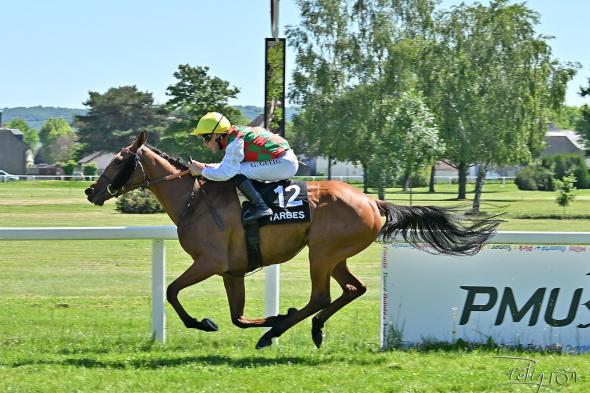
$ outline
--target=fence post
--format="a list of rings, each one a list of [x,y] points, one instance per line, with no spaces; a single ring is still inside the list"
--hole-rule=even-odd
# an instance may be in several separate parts
[[[275,265],[271,265],[265,268],[266,271],[265,276],[265,315],[266,317],[278,315],[279,313],[279,303],[280,281],[279,282],[280,265],[276,264]],[[266,331],[270,330],[270,328],[266,328]],[[278,340],[277,338],[272,340]]]
[[[165,300],[165,239],[153,239],[152,246],[152,340],[155,340],[163,344],[165,342],[166,334]]]

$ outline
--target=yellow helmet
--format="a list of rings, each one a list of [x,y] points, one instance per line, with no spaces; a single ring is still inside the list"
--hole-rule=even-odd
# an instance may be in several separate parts
[[[210,112],[200,118],[196,128],[192,132],[193,135],[201,135],[215,133],[224,133],[228,132],[231,127],[230,121],[223,115],[217,112]]]

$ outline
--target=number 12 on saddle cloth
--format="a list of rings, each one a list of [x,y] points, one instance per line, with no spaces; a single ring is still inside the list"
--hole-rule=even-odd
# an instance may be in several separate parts
[[[283,180],[278,182],[264,183],[253,181],[253,184],[260,193],[267,204],[273,211],[273,215],[259,220],[257,225],[261,226],[269,224],[278,224],[300,222],[306,222],[311,221],[306,182],[298,181]],[[247,207],[247,200],[238,190],[238,195],[242,209],[242,213]]]

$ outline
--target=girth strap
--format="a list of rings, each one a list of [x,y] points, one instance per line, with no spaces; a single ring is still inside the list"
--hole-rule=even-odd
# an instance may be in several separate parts
[[[244,225],[245,232],[247,253],[248,267],[248,272],[251,272],[263,266],[262,258],[262,254],[260,248],[260,242],[259,227],[257,222],[252,222]]]

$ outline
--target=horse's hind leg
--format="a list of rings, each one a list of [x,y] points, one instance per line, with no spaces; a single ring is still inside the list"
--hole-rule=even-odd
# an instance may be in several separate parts
[[[334,279],[339,283],[343,291],[342,295],[318,313],[312,320],[312,338],[317,348],[321,346],[323,339],[323,334],[322,329],[326,321],[334,314],[349,303],[362,295],[366,292],[366,288],[362,282],[349,271],[345,260],[335,266],[331,274]]]
[[[198,263],[195,261],[190,267],[168,286],[167,291],[167,300],[173,307],[184,324],[188,328],[194,328],[206,331],[217,331],[218,327],[214,322],[206,318],[201,321],[196,320],[189,315],[179,301],[178,296],[179,291],[187,287],[202,281],[218,273],[218,269],[216,265],[212,263]]]
[[[281,319],[275,322],[273,327],[261,337],[256,346],[257,349],[272,345],[272,338],[278,337],[291,327],[308,317],[316,313],[325,307],[330,304],[330,273],[334,264],[318,261],[310,256],[310,272],[312,284],[312,291],[309,302],[300,310],[290,310],[286,316],[281,316]]]

